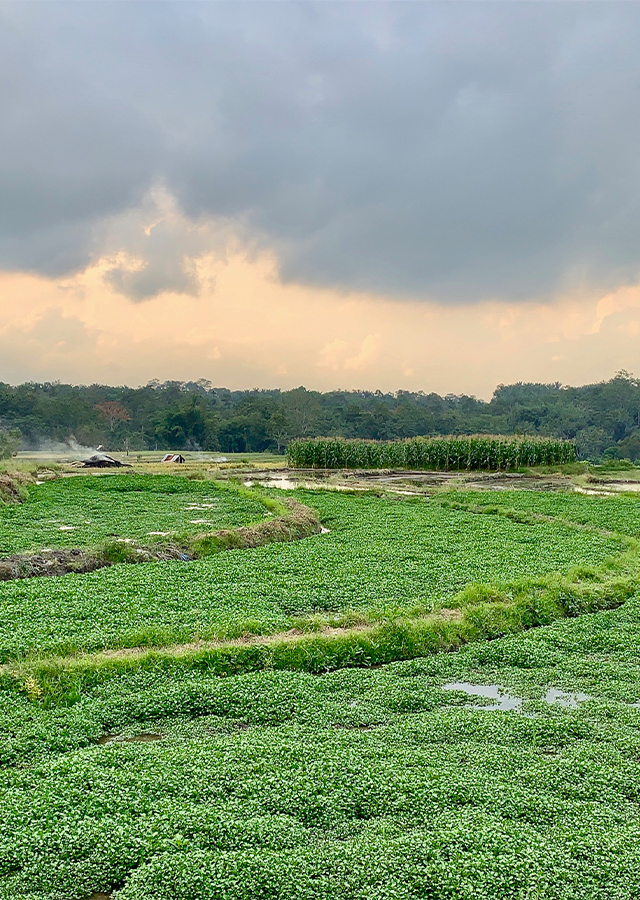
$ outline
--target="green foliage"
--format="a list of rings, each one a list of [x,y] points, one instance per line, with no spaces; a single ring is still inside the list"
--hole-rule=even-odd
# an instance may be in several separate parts
[[[505,585],[517,580],[568,570],[573,564],[600,565],[625,548],[617,536],[586,533],[556,521],[521,522],[505,516],[479,515],[465,509],[448,508],[437,500],[389,498],[358,494],[300,491],[295,495],[315,510],[331,532],[299,541],[230,552],[183,564],[175,562],[155,562],[137,566],[115,566],[86,575],[1,583],[0,592],[3,614],[0,620],[0,659],[14,659],[30,652],[56,653],[189,642],[199,639],[233,639],[248,633],[268,634],[293,628],[340,627],[353,621],[374,624],[421,616],[448,602],[470,583]],[[132,497],[129,493],[107,492],[101,497]]]
[[[292,441],[288,448],[288,461],[290,465],[302,468],[369,468],[460,470],[507,470],[533,466],[572,463],[576,458],[575,444],[567,441],[537,438],[486,436],[467,437],[455,436],[439,438],[416,438],[393,442],[380,442],[323,438]]]
[[[584,585],[555,575],[516,584],[501,590],[493,586],[471,585],[451,600],[451,606],[460,613],[454,618],[444,617],[437,611],[431,615],[407,621],[398,620],[377,626],[335,632],[280,638],[259,643],[225,644],[149,651],[135,654],[82,656],[78,659],[31,659],[26,665],[13,670],[5,681],[18,685],[45,706],[68,705],[78,702],[96,685],[128,673],[148,671],[206,671],[217,676],[232,676],[266,670],[304,671],[319,674],[347,667],[367,667],[454,650],[468,643],[494,639],[549,624],[559,619],[620,606],[637,591],[637,577],[619,577]]]
[[[0,756],[5,765],[0,785],[3,826],[0,835],[1,896],[7,900],[65,900],[111,890],[114,900],[418,900],[428,897],[455,900],[634,900],[640,893],[637,850],[640,837],[640,599],[634,598],[618,611],[589,615],[449,653],[368,670],[342,670],[321,677],[286,671],[221,678],[206,672],[137,672],[97,686],[75,707],[49,710],[9,691],[0,692]],[[471,690],[494,686],[498,701],[443,686],[458,684]],[[513,700],[512,709],[497,709],[505,698]],[[140,733],[161,739],[137,743]],[[100,745],[106,733],[116,738]]]
[[[0,899],[5,900],[67,900],[107,891],[116,900],[633,900],[640,896],[640,691],[639,498],[490,491],[450,492],[428,500],[298,491],[332,529],[306,541],[220,555],[197,563],[118,566],[90,575],[0,585],[4,659],[22,659],[0,673]],[[204,635],[207,622],[213,633],[263,632],[316,625],[317,633],[284,635],[271,642],[156,650],[145,655],[105,653],[98,668],[90,656],[48,662],[29,654],[185,640]],[[110,476],[85,492],[107,505],[136,498],[128,476]],[[191,481],[169,494],[151,481],[144,500],[190,499]],[[332,626],[361,624],[343,633]]]
[[[8,429],[0,428],[0,459],[7,459],[15,455],[19,448],[21,440],[21,433],[19,429],[15,428]]]
[[[292,439],[325,435],[374,440],[402,439],[422,435],[492,433],[505,435],[522,434],[575,439],[580,458],[598,460],[609,447],[626,458],[638,452],[640,428],[640,382],[623,371],[608,381],[574,388],[555,384],[527,384],[499,385],[489,403],[471,396],[417,392],[339,391],[324,393],[297,388],[290,391],[269,390],[231,391],[204,382],[154,382],[137,389],[101,385],[25,384],[15,387],[0,383],[0,417],[7,426],[21,428],[25,444],[36,447],[42,440],[67,441],[73,438],[86,445],[104,444],[111,448],[152,449],[156,447],[245,453],[272,450],[281,452]],[[109,419],[100,413],[105,403],[118,405],[131,418]]]
[[[24,551],[63,547],[94,547],[113,542],[116,538],[144,544],[167,540],[166,535],[193,535],[209,530],[241,526],[264,518],[265,507],[257,494],[212,481],[196,482],[176,476],[128,474],[124,475],[91,475],[57,479],[30,486],[27,502],[14,506],[0,506],[0,556]],[[166,534],[155,535],[151,532],[162,532]]]

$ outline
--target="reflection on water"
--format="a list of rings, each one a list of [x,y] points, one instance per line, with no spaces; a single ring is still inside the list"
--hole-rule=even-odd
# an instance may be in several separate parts
[[[555,703],[568,708],[576,708],[579,703],[593,699],[591,696],[581,692],[570,692],[560,691],[553,688],[550,688],[545,695],[544,700],[548,703]]]
[[[634,481],[604,481],[599,484],[594,484],[588,487],[578,486],[574,486],[575,492],[591,495],[608,496],[613,496],[620,493],[629,492],[637,493],[640,492],[640,482]]]
[[[243,485],[250,488],[256,485],[268,488],[276,488],[284,490],[304,489],[309,490],[320,490],[343,491],[351,492],[356,491],[365,491],[370,488],[363,486],[330,483],[319,479],[316,481],[304,480],[294,481],[283,476],[279,478],[260,479],[256,480],[250,479],[244,481]]]
[[[442,690],[449,690],[463,692],[471,696],[483,697],[494,701],[494,703],[484,704],[473,704],[470,708],[489,711],[494,710],[503,710],[518,709],[522,706],[523,698],[511,696],[505,688],[497,684],[487,685],[478,685],[467,682],[451,682],[442,686]],[[578,704],[593,699],[590,695],[580,692],[561,691],[550,687],[543,698],[546,703],[559,705],[568,708],[577,708]]]
[[[495,701],[494,703],[488,704],[473,704],[471,708],[483,710],[498,710],[517,709],[522,705],[523,699],[511,696],[504,688],[498,685],[477,685],[466,682],[451,682],[442,686],[444,690],[449,690],[463,692],[472,696],[484,697]]]
[[[263,487],[277,488],[283,490],[293,490],[302,485],[296,482],[283,476],[284,477],[262,480],[257,482],[249,481],[245,482],[245,486],[250,487],[256,483]]]
[[[610,490],[585,488],[580,486],[575,486],[573,491],[582,494],[597,496],[614,496],[615,492]]]

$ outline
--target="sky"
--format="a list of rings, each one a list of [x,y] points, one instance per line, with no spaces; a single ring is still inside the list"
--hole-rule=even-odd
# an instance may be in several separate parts
[[[497,384],[524,380],[577,384],[609,378],[620,368],[640,374],[640,2],[603,2],[289,2],[281,0],[199,2],[18,2],[0,5],[0,381],[52,380],[138,385],[150,380],[206,378],[219,387],[341,388],[464,392],[488,399]]]

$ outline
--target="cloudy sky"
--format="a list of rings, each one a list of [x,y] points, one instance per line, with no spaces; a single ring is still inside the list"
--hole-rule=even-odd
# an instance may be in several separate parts
[[[607,378],[623,367],[640,375],[640,4],[633,2],[269,2],[74,2],[0,3],[0,381],[60,380],[138,384],[150,380],[206,378],[225,387],[396,388],[463,392],[488,397],[497,383],[524,380],[576,383]]]

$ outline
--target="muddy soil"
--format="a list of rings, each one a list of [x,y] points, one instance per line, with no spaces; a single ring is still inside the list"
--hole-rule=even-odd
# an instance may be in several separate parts
[[[33,553],[16,554],[0,558],[0,581],[37,577],[60,576],[72,573],[85,574],[113,564],[99,551],[76,548],[64,548]],[[185,560],[192,558],[185,554],[178,548],[165,548],[157,549],[141,549],[137,562],[156,560],[180,559]]]
[[[19,503],[23,502],[24,498],[23,494],[17,481],[8,475],[0,474],[0,502],[9,503]]]

